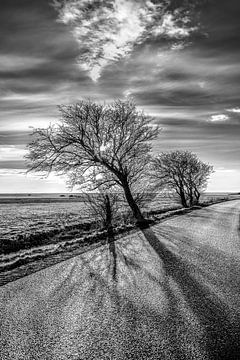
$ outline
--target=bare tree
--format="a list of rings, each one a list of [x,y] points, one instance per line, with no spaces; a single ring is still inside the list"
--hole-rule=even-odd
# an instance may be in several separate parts
[[[134,199],[141,210],[142,212],[144,211],[148,211],[157,195],[155,185],[152,181],[150,174],[151,174],[151,161],[146,168],[146,174],[145,174],[135,182],[133,186],[132,187],[132,191]]]
[[[101,191],[97,193],[85,193],[86,198],[85,203],[86,212],[90,218],[94,218],[95,220],[100,222],[103,228],[107,230],[109,234],[112,232],[114,221],[118,218],[119,214],[119,197],[117,193],[105,191]]]
[[[61,115],[60,123],[50,126],[46,129],[34,129],[33,134],[33,140],[28,146],[29,152],[26,157],[28,161],[29,171],[43,171],[48,173],[54,171],[60,174],[68,174],[71,184],[89,181],[93,172],[102,174],[102,183],[111,185],[115,184],[123,189],[126,199],[137,221],[145,220],[132,194],[132,187],[142,176],[151,159],[150,153],[151,149],[150,141],[155,140],[159,132],[159,128],[150,126],[150,119],[144,113],[137,111],[135,104],[129,100],[124,102],[119,100],[109,105],[103,105],[88,101],[84,101],[71,105],[63,105],[59,107]]]
[[[156,185],[175,192],[180,198],[182,205],[186,207],[195,205],[199,203],[201,192],[206,188],[208,179],[210,175],[213,171],[213,167],[211,165],[203,163],[197,156],[197,155],[189,151],[181,151],[177,150],[177,151],[168,152],[159,154],[153,161],[153,171],[152,176],[156,181]]]

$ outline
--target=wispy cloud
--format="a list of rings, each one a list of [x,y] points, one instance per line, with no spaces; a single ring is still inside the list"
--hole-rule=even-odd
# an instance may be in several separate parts
[[[13,169],[4,168],[0,169],[0,177],[3,176],[25,176],[26,174],[26,172],[22,170],[17,169]]]
[[[162,21],[159,26],[156,26],[153,32],[154,35],[165,35],[170,38],[177,39],[183,39],[189,37],[190,34],[194,31],[198,29],[198,27],[197,26],[193,27],[186,25],[190,22],[190,18],[186,16],[184,19],[181,19],[184,24],[185,22],[185,26],[179,26],[176,20],[177,20],[175,16],[172,14],[167,13],[162,16]],[[183,46],[183,43],[180,43],[181,47]]]
[[[1,146],[0,151],[0,161],[4,161],[19,160],[23,158],[23,157],[27,152],[26,150],[16,146],[12,145],[7,145],[9,146]]]
[[[29,174],[27,175],[25,169],[4,168],[0,168],[1,193],[15,193],[13,192],[22,193],[34,193],[38,192],[43,193],[66,192],[68,190],[65,185],[65,179],[61,177],[52,174],[47,178],[41,178],[40,176],[33,174]],[[17,182],[17,187],[15,186]]]
[[[0,54],[0,71],[21,71],[34,68],[44,64],[47,62],[47,59],[43,57],[25,56],[16,55],[12,54]]]
[[[130,55],[136,45],[144,43],[147,39],[152,38],[157,39],[161,37],[167,38],[175,41],[173,49],[179,49],[184,47],[183,39],[189,38],[190,34],[197,30],[197,26],[191,26],[190,13],[184,10],[184,8],[179,9],[169,10],[169,5],[172,1],[161,1],[112,0],[101,1],[95,0],[55,0],[53,5],[58,10],[58,19],[63,23],[71,26],[72,32],[79,45],[79,56],[78,61],[82,69],[88,71],[90,77],[95,81],[99,78],[103,69],[112,62],[125,58]],[[176,40],[182,41],[178,47]]]
[[[212,115],[210,119],[211,122],[220,122],[229,120],[229,116],[228,116],[224,114],[218,114],[216,115]]]
[[[240,113],[240,108],[236,107],[238,108],[227,109],[228,112],[236,113]]]

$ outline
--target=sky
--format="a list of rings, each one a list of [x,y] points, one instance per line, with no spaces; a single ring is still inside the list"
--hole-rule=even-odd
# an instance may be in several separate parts
[[[240,2],[235,0],[84,0],[1,0],[0,5],[0,193],[37,192],[62,192],[67,190],[64,179],[53,175],[47,178],[40,178],[33,174],[26,175],[26,166],[24,158],[32,127],[45,127],[57,121],[59,115],[57,105],[77,102],[82,99],[105,102],[132,97],[140,110],[153,117],[153,121],[161,126],[162,130],[158,139],[153,145],[154,154],[175,149],[186,149],[194,152],[204,161],[213,164],[215,171],[209,182],[208,191],[227,192],[240,191],[240,40]]]

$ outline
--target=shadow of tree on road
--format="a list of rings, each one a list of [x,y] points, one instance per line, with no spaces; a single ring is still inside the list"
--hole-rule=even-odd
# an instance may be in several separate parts
[[[140,229],[149,243],[164,263],[164,268],[168,277],[174,279],[184,295],[185,298],[192,310],[198,317],[205,330],[205,335],[206,349],[211,359],[238,359],[240,355],[240,318],[238,313],[231,313],[231,309],[218,298],[215,293],[208,288],[205,284],[198,281],[194,275],[195,268],[185,261],[184,261],[172,251],[160,240],[159,236],[165,237],[169,238],[169,234],[158,232],[158,237],[150,227],[145,226]]]
[[[173,359],[186,359],[186,353],[191,353],[186,347],[191,346],[190,342],[198,341],[202,343],[200,353],[206,351],[208,359],[238,359],[240,351],[240,317],[231,306],[227,305],[209,284],[226,285],[227,273],[222,266],[225,261],[225,270],[231,270],[232,264],[227,264],[224,255],[205,247],[196,249],[189,239],[181,235],[181,243],[173,237],[174,229],[160,227],[154,231],[149,227],[139,229],[159,257],[163,266],[164,273],[152,273],[148,270],[149,259],[142,256],[143,252],[136,245],[136,234],[126,240],[119,242],[109,238],[108,249],[111,258],[106,259],[106,248],[101,249],[101,255],[88,257],[82,255],[82,266],[88,271],[91,283],[86,295],[86,299],[94,298],[92,310],[97,311],[106,307],[106,297],[110,297],[114,312],[114,317],[122,317],[128,324],[130,334],[139,330],[140,318],[143,323],[148,323],[146,330],[150,331],[153,325],[160,332],[154,339],[164,339],[166,347],[162,354],[163,358],[168,351]],[[134,292],[140,286],[138,276],[141,280],[141,272],[147,275],[148,279],[163,291],[168,302],[165,314],[149,307],[149,304],[140,304],[127,293],[125,298],[119,292],[119,282],[124,281],[124,286]],[[191,335],[191,331],[187,331],[179,307],[178,288],[182,293],[186,303],[199,322],[204,333]],[[145,339],[142,343],[142,353],[144,353],[147,347],[151,354],[145,335]],[[234,290],[239,296],[238,281],[230,290],[232,295]],[[168,247],[166,242],[176,246],[176,251]],[[75,292],[78,287],[74,282],[71,290]],[[202,261],[191,263],[191,257]],[[136,352],[136,344],[140,339],[131,340],[134,344]],[[126,347],[131,352],[129,342],[129,334]],[[219,267],[212,262],[213,258],[219,262]],[[162,345],[158,345],[158,355],[162,350]],[[69,290],[66,299],[74,294]],[[142,246],[147,251],[147,244],[143,242]],[[166,329],[165,335],[161,334],[162,329]],[[105,315],[111,310],[107,307]],[[237,273],[232,273],[234,278]],[[185,252],[185,258],[181,255]],[[231,280],[228,285],[231,287]],[[123,332],[118,328],[119,333]],[[131,321],[126,320],[130,317]]]
[[[109,238],[105,245],[91,250],[50,268],[37,273],[6,286],[5,303],[10,302],[12,296],[15,305],[17,293],[22,308],[24,303],[32,303],[25,319],[14,320],[15,326],[11,333],[11,341],[20,334],[28,334],[28,357],[38,358],[40,350],[43,359],[68,356],[72,351],[82,359],[101,359],[110,358],[118,360],[137,359],[187,360],[238,359],[240,351],[239,341],[240,317],[231,303],[225,303],[215,288],[208,285],[227,285],[230,296],[238,285],[237,280],[226,284],[228,277],[221,268],[226,257],[207,248],[197,248],[191,240],[179,234],[174,236],[175,229],[161,224],[158,226],[143,228],[122,238]],[[233,264],[227,266],[226,272],[235,269]],[[4,326],[7,330],[9,325],[9,315]],[[29,294],[35,294],[35,299],[29,299]],[[32,291],[24,292],[24,286]],[[218,274],[221,279],[215,279]],[[17,311],[14,317],[19,316]]]
[[[117,257],[115,241],[116,240],[113,232],[109,232],[108,234],[108,238],[107,240],[109,249],[110,257],[110,265],[113,281],[116,281],[117,279]]]

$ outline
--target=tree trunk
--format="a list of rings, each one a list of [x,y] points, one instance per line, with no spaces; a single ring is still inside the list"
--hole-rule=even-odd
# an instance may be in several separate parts
[[[109,237],[112,237],[113,235],[112,217],[112,209],[109,196],[108,194],[105,194],[105,213],[106,211],[105,216],[106,214],[105,224],[108,234]]]
[[[194,192],[195,194],[196,203],[198,206],[199,202],[200,196],[201,195],[199,191],[198,191],[196,188]]]
[[[192,189],[190,189],[189,194],[189,205],[190,207],[194,205],[194,199]]]
[[[179,191],[182,205],[184,208],[188,207],[187,201],[183,190],[180,188],[180,193]]]
[[[117,263],[116,259],[117,257],[114,239],[114,234],[112,220],[112,208],[109,196],[107,193],[105,196],[105,200],[106,220],[107,236],[109,247],[109,249],[112,256],[111,262],[112,272],[112,276],[114,281],[116,280],[117,270]]]
[[[122,184],[126,199],[132,211],[134,216],[137,221],[137,223],[141,223],[145,220],[143,215],[142,215],[141,211],[138,206],[132,195],[129,185],[127,181],[124,181]]]
[[[183,207],[188,207],[186,196],[185,190],[184,187],[184,183],[182,179],[179,179],[177,185],[176,183],[177,187],[177,190],[178,188],[177,192],[180,196],[181,202]]]
[[[112,213],[111,208],[110,199],[108,194],[106,194],[104,195],[105,199],[105,203],[106,219],[106,225],[111,224],[112,220]]]

